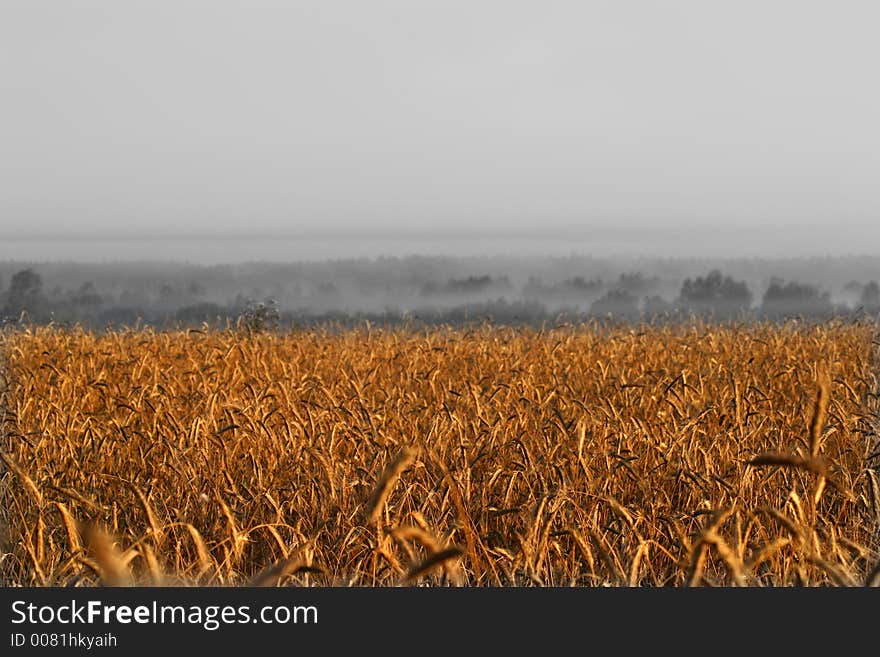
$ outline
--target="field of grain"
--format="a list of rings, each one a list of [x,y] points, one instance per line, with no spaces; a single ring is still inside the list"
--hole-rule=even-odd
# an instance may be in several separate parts
[[[3,525],[0,577],[5,585],[41,586],[110,584],[602,586],[861,585],[877,579],[879,510],[874,324],[789,325],[622,327],[579,326],[540,330],[504,328],[315,330],[286,332],[128,330],[101,334],[47,327],[6,333],[2,343],[0,503]]]

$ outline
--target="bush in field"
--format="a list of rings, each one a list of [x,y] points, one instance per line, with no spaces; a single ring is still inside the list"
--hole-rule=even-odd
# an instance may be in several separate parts
[[[237,317],[236,324],[239,328],[249,332],[259,332],[279,328],[281,317],[276,300],[272,299],[267,300],[260,302],[249,300],[244,308]]]

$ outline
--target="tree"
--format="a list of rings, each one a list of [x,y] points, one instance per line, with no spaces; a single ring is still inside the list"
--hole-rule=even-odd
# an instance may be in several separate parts
[[[94,307],[102,304],[103,299],[97,290],[93,282],[88,281],[83,283],[80,287],[74,294],[71,299],[72,303],[77,306]]]
[[[656,276],[648,278],[639,271],[634,272],[625,272],[620,274],[617,280],[613,285],[613,289],[625,291],[635,295],[645,293],[649,293],[655,290],[659,284],[659,280]]]
[[[4,314],[12,317],[18,316],[25,312],[33,319],[39,321],[46,318],[48,301],[43,291],[43,285],[41,277],[31,269],[26,269],[15,273],[11,279],[6,298],[6,304],[4,308]]]
[[[639,314],[638,303],[638,299],[632,294],[625,290],[611,289],[603,296],[592,303],[590,309],[590,314],[598,316],[602,316],[611,315],[617,317],[630,319],[635,317]]]
[[[658,295],[644,297],[642,311],[644,316],[650,320],[660,318],[674,313],[676,309],[675,304],[668,301]]]
[[[863,287],[860,297],[860,304],[866,311],[875,311],[880,309],[880,286],[877,282],[872,280]]]
[[[761,309],[766,315],[775,316],[804,315],[809,316],[826,316],[834,313],[834,307],[830,299],[830,293],[821,291],[815,286],[794,281],[786,283],[781,279],[773,278],[764,296]]]
[[[748,310],[752,302],[752,294],[747,285],[744,281],[736,281],[728,276],[723,276],[719,270],[712,270],[707,276],[694,279],[687,278],[683,283],[678,303],[683,307],[691,311],[719,316],[731,316]]]

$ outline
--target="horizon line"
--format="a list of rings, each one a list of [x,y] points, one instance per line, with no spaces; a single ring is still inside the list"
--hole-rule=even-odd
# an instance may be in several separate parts
[[[551,241],[582,241],[599,240],[638,241],[647,235],[676,237],[676,233],[693,234],[741,233],[754,231],[777,233],[814,233],[831,228],[826,224],[812,226],[794,225],[772,226],[731,225],[715,226],[683,225],[675,227],[650,226],[630,227],[608,226],[589,228],[562,227],[556,228],[551,226],[544,230],[488,230],[460,231],[389,229],[342,231],[220,230],[212,232],[162,230],[158,231],[103,231],[97,230],[73,231],[9,231],[2,238],[8,242],[39,241],[70,241],[191,240],[201,239],[218,240],[312,240],[316,241],[349,240],[429,241],[434,240],[458,241],[473,240],[506,240],[515,241],[540,239]]]

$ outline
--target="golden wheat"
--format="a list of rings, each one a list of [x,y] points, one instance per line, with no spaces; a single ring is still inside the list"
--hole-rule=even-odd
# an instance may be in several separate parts
[[[336,585],[464,584],[469,585],[847,585],[877,581],[878,532],[876,412],[877,372],[873,324],[573,327],[551,329],[317,329],[289,332],[123,330],[103,333],[42,327],[5,334],[0,402],[5,412],[0,447],[4,557],[0,563],[3,584],[24,586],[117,584]]]

